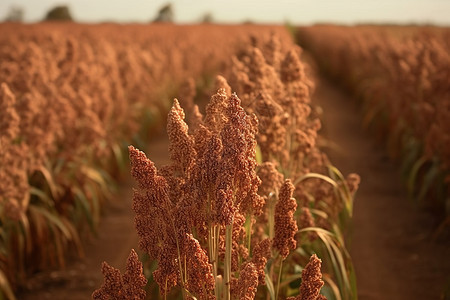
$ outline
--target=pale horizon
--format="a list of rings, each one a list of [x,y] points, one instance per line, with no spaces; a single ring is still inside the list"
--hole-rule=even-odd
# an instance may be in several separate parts
[[[239,23],[247,21],[258,23],[276,23],[281,24],[287,22],[300,25],[308,25],[318,23],[335,23],[348,25],[364,23],[395,24],[429,24],[443,26],[450,26],[450,1],[444,0],[400,0],[396,1],[382,0],[377,1],[359,0],[343,0],[339,1],[323,0],[303,0],[295,1],[291,0],[271,1],[246,1],[230,0],[226,1],[210,0],[181,0],[167,1],[157,0],[153,1],[137,0],[132,1],[118,0],[114,1],[100,0],[68,0],[64,1],[52,0],[3,0],[0,4],[0,20],[4,20],[12,6],[24,9],[24,22],[37,22],[42,21],[49,10],[58,5],[67,5],[75,21],[87,23],[107,22],[105,21],[124,23],[132,22],[145,23],[152,21],[156,16],[159,9],[167,3],[171,3],[174,11],[174,19],[176,23],[195,23],[200,21],[205,14],[210,13],[214,22],[223,23]]]

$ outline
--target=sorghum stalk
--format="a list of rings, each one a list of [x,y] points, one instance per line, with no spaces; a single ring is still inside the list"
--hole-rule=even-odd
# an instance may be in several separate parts
[[[208,229],[208,234],[209,258],[212,264],[213,268],[213,274],[215,281],[215,285],[214,290],[216,299],[219,299],[219,288],[217,279],[218,273],[218,243],[219,231],[220,227],[217,225],[210,225]]]
[[[220,289],[218,281],[218,248],[220,229],[220,225],[214,224],[210,220],[208,228],[208,249],[209,259],[212,265],[212,269],[215,283],[214,288],[214,292],[216,299],[219,299],[219,294],[220,296],[219,289]],[[207,204],[208,214],[211,214],[212,208],[210,193],[208,191],[207,196]]]
[[[218,269],[219,257],[219,250],[218,252],[219,244],[220,227],[221,226],[217,225],[214,228],[214,253],[215,253],[214,257],[216,277],[215,278],[215,289],[216,299],[219,299],[219,297],[221,293],[221,285],[219,282],[219,277],[217,269]]]
[[[280,258],[280,265],[278,275],[277,286],[275,294],[275,299],[278,299],[280,283],[281,281],[282,268],[284,259],[281,256]]]
[[[181,287],[183,299],[188,299],[186,298],[185,283],[185,279],[183,275],[183,268],[181,262],[181,256],[180,251],[179,242],[176,232],[175,235],[176,243],[177,247],[178,265],[179,265],[181,282]],[[175,229],[174,223],[171,219],[173,228]],[[186,264],[185,265],[186,267]],[[186,275],[186,272],[185,273]],[[167,292],[166,293],[167,295]]]
[[[252,224],[253,218],[251,215],[247,220],[246,228],[247,242],[247,248],[249,252],[250,254],[251,252],[251,247],[252,229]]]
[[[230,223],[232,224],[226,225],[226,227],[225,254],[224,275],[224,299],[226,300],[230,300],[230,293],[231,271],[231,265],[232,243],[232,236],[233,222]]]
[[[268,216],[269,234],[269,238],[272,239],[273,239],[274,235],[275,213],[274,214],[275,206],[275,202],[272,197],[269,197],[268,202]]]

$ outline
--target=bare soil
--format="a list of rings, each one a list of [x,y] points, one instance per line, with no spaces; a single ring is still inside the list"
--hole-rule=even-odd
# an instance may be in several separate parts
[[[352,172],[360,174],[362,181],[356,197],[352,230],[349,234],[351,255],[356,269],[358,289],[358,299],[363,300],[443,299],[441,294],[450,284],[450,241],[442,238],[432,241],[431,236],[436,226],[436,222],[432,215],[414,205],[407,197],[398,173],[398,167],[386,157],[384,148],[361,129],[358,110],[348,96],[339,91],[332,83],[320,78],[316,92],[314,102],[323,108],[323,133],[330,143],[327,151],[332,162],[345,174]],[[37,275],[29,281],[28,288],[19,295],[18,299],[63,299],[68,300],[89,299],[92,292],[101,285],[103,278],[99,268],[104,260],[116,268],[124,270],[125,263],[131,249],[136,248],[138,239],[133,224],[134,215],[131,209],[131,183],[125,185],[117,196],[106,208],[98,233],[98,238],[90,240],[86,245],[86,259],[72,261],[66,269]],[[159,165],[167,162],[167,140],[163,134],[151,144],[147,155]]]

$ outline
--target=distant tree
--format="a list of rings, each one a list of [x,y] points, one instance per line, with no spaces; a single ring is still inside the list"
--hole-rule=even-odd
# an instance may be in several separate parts
[[[57,6],[53,8],[49,11],[48,12],[44,20],[47,21],[73,21],[73,19],[70,13],[68,6],[63,5],[65,6]]]
[[[172,5],[169,3],[160,8],[160,9],[156,18],[155,18],[154,22],[165,22],[170,23],[174,22],[174,15]]]
[[[9,11],[5,19],[6,22],[23,22],[24,12],[23,8],[17,6],[13,6],[11,7],[10,7]]]
[[[208,12],[204,14],[201,20],[202,23],[213,23],[213,18],[214,20],[212,13]]]

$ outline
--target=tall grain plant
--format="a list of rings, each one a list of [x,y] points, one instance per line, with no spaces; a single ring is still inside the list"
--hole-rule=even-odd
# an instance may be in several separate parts
[[[254,115],[248,115],[240,105],[240,99],[234,94],[229,97],[224,89],[219,89],[206,108],[207,113],[191,136],[188,132],[188,127],[184,120],[184,113],[176,99],[168,117],[169,151],[172,163],[159,169],[142,152],[129,146],[133,177],[139,182],[133,197],[133,208],[136,214],[135,222],[140,240],[140,247],[153,259],[158,260],[158,266],[152,275],[154,281],[158,284],[162,297],[167,298],[174,287],[178,287],[184,299],[250,299],[270,297],[274,300],[283,289],[281,281],[272,280],[281,277],[282,267],[280,263],[277,274],[267,271],[268,260],[283,261],[296,246],[297,242],[294,238],[298,230],[294,216],[296,201],[292,197],[294,187],[288,179],[282,183],[275,210],[273,228],[255,221],[263,212],[266,202],[257,192],[262,182],[256,174],[256,135],[258,122]],[[105,285],[93,295],[95,299],[102,299],[99,291],[107,289],[108,281],[105,276]],[[266,281],[270,282],[264,292],[257,294],[258,286],[265,285]],[[314,257],[317,271],[320,275],[320,265]],[[310,299],[317,299],[321,284],[316,291],[315,297]],[[269,238],[270,231],[274,232],[273,238]],[[320,276],[310,280],[320,280]]]
[[[271,163],[286,178],[291,178],[295,188],[295,197],[300,208],[297,214],[298,221],[301,225],[299,237],[301,241],[307,236],[308,243],[300,242],[303,250],[320,253],[331,275],[327,280],[336,297],[349,298],[356,297],[356,289],[355,276],[350,257],[346,249],[344,235],[352,215],[354,194],[360,181],[358,174],[350,174],[345,178],[328,160],[326,156],[317,146],[318,131],[321,126],[310,97],[314,89],[314,84],[305,73],[306,65],[300,61],[301,48],[292,47],[285,50],[276,36],[272,36],[270,40],[266,42],[254,39],[251,44],[243,47],[236,57],[233,57],[230,78],[230,83],[242,97],[243,106],[250,112],[255,113],[260,121],[257,139],[262,161]],[[278,189],[274,188],[263,195],[270,199],[270,195],[278,194]],[[273,210],[274,204],[269,204]],[[269,217],[269,223],[274,218]]]
[[[159,168],[141,151],[131,146],[129,150],[133,176],[139,183],[133,198],[133,208],[136,214],[135,223],[140,240],[140,248],[158,263],[148,281],[158,283],[160,297],[172,299],[180,295],[185,299],[279,299],[287,297],[291,299],[325,299],[318,291],[325,285],[323,292],[330,299],[356,299],[355,275],[345,245],[344,232],[352,213],[353,197],[359,183],[359,176],[352,174],[346,178],[330,164],[315,142],[320,123],[312,113],[309,95],[313,85],[306,77],[296,49],[282,54],[278,39],[273,37],[268,43],[262,45],[266,56],[256,47],[258,40],[252,39],[254,46],[240,51],[232,64],[232,84],[243,97],[242,103],[223,76],[216,77],[217,93],[212,96],[203,116],[191,101],[194,97],[190,87],[188,100],[184,101],[191,115],[185,118],[185,113],[176,99],[168,116],[167,127],[171,164]],[[325,260],[322,282],[321,262],[313,253]],[[108,281],[106,276],[101,290],[107,289]],[[102,299],[96,291],[94,299]]]
[[[159,101],[172,98],[182,81],[189,76],[195,78],[217,71],[234,49],[234,44],[242,40],[251,32],[256,35],[269,27],[249,26],[208,26],[122,25],[101,24],[95,25],[42,23],[30,25],[6,23],[0,25],[0,147],[0,295],[13,299],[15,290],[24,285],[30,275],[46,269],[64,267],[67,255],[73,248],[78,256],[83,256],[82,237],[96,232],[103,205],[112,195],[115,185],[123,176],[127,159],[127,145],[132,143],[141,147],[147,143],[155,127],[162,124],[162,117],[170,108],[170,101]],[[270,26],[273,30],[288,38],[281,27]],[[190,57],[209,62],[200,65]],[[211,36],[206,41],[203,36]]]

